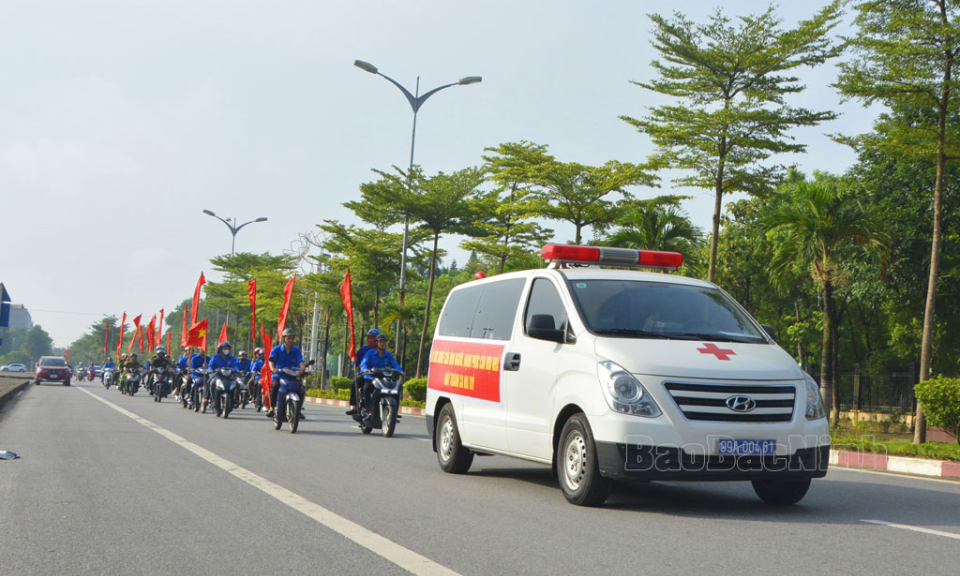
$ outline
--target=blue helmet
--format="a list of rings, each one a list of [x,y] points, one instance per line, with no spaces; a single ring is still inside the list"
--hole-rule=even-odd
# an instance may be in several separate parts
[[[380,331],[375,328],[368,331],[367,336],[371,336],[375,337],[381,335]]]
[[[219,353],[221,349],[226,348],[232,348],[231,343],[230,345],[229,341],[225,341],[221,343],[217,346],[217,350]]]

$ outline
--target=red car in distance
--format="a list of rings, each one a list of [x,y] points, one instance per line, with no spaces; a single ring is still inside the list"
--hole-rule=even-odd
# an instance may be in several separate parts
[[[39,386],[42,382],[60,382],[65,386],[69,386],[71,382],[72,371],[63,357],[44,356],[39,359],[36,369],[36,377],[34,383]]]

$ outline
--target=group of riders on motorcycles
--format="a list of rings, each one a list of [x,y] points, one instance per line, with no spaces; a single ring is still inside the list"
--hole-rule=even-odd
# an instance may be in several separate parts
[[[235,358],[229,341],[219,342],[215,356],[208,358],[204,349],[188,347],[175,363],[163,346],[157,346],[153,357],[142,366],[136,353],[120,355],[119,366],[108,357],[99,370],[100,381],[107,388],[114,384],[124,394],[134,395],[142,382],[157,402],[171,393],[186,408],[205,412],[209,404],[215,404],[218,416],[251,401],[258,411],[266,409],[262,400],[261,373],[266,362],[272,375],[267,416],[280,422],[283,415],[276,410],[278,398],[284,399],[293,391],[299,420],[304,418],[302,408],[305,395],[303,379],[309,365],[305,363],[301,349],[293,344],[297,338],[293,329],[285,329],[281,337],[283,342],[273,347],[266,358],[262,348],[256,347],[252,361],[242,349]],[[405,373],[392,354],[386,350],[387,337],[373,328],[367,334],[367,344],[358,351],[355,361],[357,376],[350,391],[350,409],[346,413],[362,423],[369,415],[374,389],[374,374],[384,369],[396,371],[400,377]],[[231,405],[224,408],[216,391],[225,389],[233,391],[229,396]],[[93,365],[86,369],[82,364],[77,372],[94,381],[97,366]]]

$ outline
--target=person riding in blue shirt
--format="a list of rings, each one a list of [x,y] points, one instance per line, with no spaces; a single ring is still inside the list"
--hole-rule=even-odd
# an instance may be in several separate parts
[[[205,375],[202,371],[206,369],[208,364],[208,360],[205,349],[199,349],[199,352],[191,357],[190,365],[192,385],[191,390],[191,399],[194,406],[198,406],[200,401],[199,394],[199,388],[205,381]]]
[[[389,367],[399,371],[402,376],[404,373],[403,369],[390,352],[386,351],[387,336],[380,334],[375,338],[376,347],[368,351],[361,362],[360,366],[365,380],[362,395],[364,405],[368,404],[374,387],[372,382],[373,378],[372,372],[378,369]]]
[[[252,368],[252,362],[248,357],[246,351],[241,350],[238,354],[236,361],[236,370],[249,372]]]
[[[346,411],[346,415],[353,415],[357,413],[357,391],[363,387],[364,382],[364,378],[361,372],[361,363],[368,351],[376,348],[375,338],[380,335],[380,331],[374,328],[368,331],[367,335],[367,344],[360,348],[355,358],[355,364],[357,376],[350,389],[350,409]]]
[[[212,374],[221,368],[236,369],[236,359],[230,354],[231,350],[231,344],[227,341],[218,344],[217,353],[210,361],[208,366]],[[208,401],[211,397],[211,390],[213,387],[212,385],[207,387],[206,393]]]
[[[283,331],[282,336],[283,343],[276,346],[271,350],[268,360],[271,372],[275,375],[279,374],[280,370],[287,369],[304,370],[305,364],[301,350],[293,344],[296,338],[295,330],[287,328]],[[281,378],[274,376],[269,396],[271,409],[267,416],[273,419],[277,405],[277,398],[279,393],[288,393],[287,386],[296,386],[301,390],[298,410],[303,418],[302,411],[303,397],[302,384],[299,379],[295,380],[291,378]]]
[[[259,376],[265,362],[263,356],[263,348],[257,347],[254,352],[255,359],[254,360],[251,367],[251,371],[256,375]]]
[[[117,365],[108,357],[103,363],[101,375],[101,383],[103,383],[105,373],[108,369],[116,371]]]

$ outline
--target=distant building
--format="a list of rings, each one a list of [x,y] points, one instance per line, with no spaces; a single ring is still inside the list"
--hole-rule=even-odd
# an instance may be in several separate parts
[[[24,305],[20,304],[10,304],[9,328],[24,328],[29,329],[34,326],[31,315]]]

